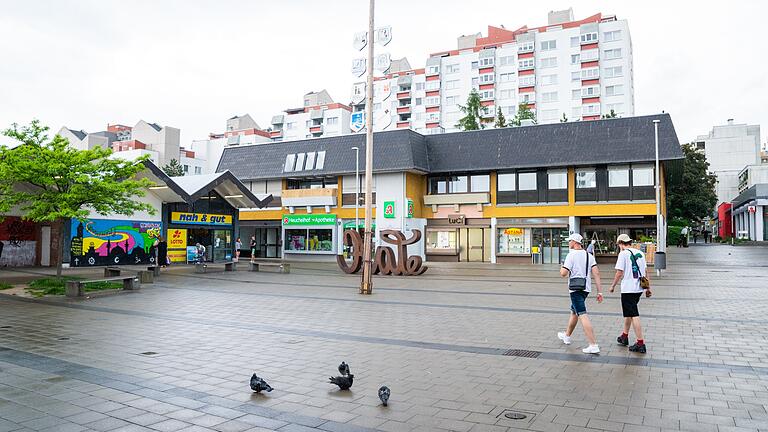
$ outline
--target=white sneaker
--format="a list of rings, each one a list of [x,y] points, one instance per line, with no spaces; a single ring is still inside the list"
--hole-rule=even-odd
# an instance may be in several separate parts
[[[566,333],[564,332],[558,332],[557,336],[558,336],[559,339],[563,341],[564,344],[569,345],[571,344],[571,337],[566,335]]]
[[[595,345],[590,344],[590,345],[582,350],[583,353],[588,354],[598,354],[600,351],[599,347],[596,343]]]

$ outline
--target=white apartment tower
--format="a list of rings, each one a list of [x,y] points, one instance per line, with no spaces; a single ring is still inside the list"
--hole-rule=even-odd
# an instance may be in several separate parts
[[[351,108],[347,105],[334,102],[326,89],[319,92],[311,92],[304,95],[304,105],[299,108],[286,109],[284,113],[272,117],[271,139],[278,141],[342,135],[350,133],[350,118]]]
[[[387,75],[377,79],[374,91],[374,130],[410,128],[426,134],[453,131],[458,120],[462,115],[458,105],[464,105],[471,90],[477,90],[487,111],[484,120],[486,127],[493,127],[493,118],[499,106],[508,122],[515,114],[519,104],[524,103],[535,113],[538,123],[555,123],[566,117],[568,121],[593,120],[613,112],[618,116],[634,116],[634,96],[632,47],[628,23],[611,15],[596,14],[578,21],[574,20],[572,9],[550,12],[547,26],[531,28],[524,26],[514,30],[489,26],[487,36],[476,34],[458,37],[458,49],[434,53],[428,58],[424,69],[411,69],[405,60],[394,62]],[[362,110],[364,102],[359,102],[360,82],[353,85],[353,110]]]

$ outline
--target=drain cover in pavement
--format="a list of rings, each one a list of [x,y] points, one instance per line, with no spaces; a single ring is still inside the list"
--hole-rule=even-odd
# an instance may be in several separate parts
[[[537,358],[542,353],[538,351],[525,350],[515,349],[509,349],[502,354],[505,356],[511,356],[531,358]]]
[[[512,420],[518,420],[523,421],[527,423],[531,422],[536,415],[536,413],[532,412],[517,410],[505,409],[502,413],[497,416],[497,418],[504,418]]]
[[[527,415],[517,412],[506,412],[504,415],[506,418],[514,420],[521,420],[527,418]]]
[[[13,327],[11,326],[6,325],[4,326],[0,326],[0,329],[9,329]]]
[[[144,352],[140,353],[140,355],[151,356],[156,355],[159,353],[151,351],[146,351],[148,352]]]
[[[64,341],[69,340],[71,339],[68,337],[61,337],[56,340]]]

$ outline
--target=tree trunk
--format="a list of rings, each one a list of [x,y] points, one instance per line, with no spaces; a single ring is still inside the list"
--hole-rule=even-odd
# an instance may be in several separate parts
[[[60,223],[57,250],[58,248],[57,267],[56,275],[59,279],[62,275],[63,255],[65,235],[65,224],[64,220],[61,220]]]

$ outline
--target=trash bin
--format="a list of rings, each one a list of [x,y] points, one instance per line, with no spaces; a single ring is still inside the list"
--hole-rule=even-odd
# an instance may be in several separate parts
[[[654,268],[657,270],[662,270],[666,269],[666,253],[664,252],[660,252],[656,251],[654,255]]]

